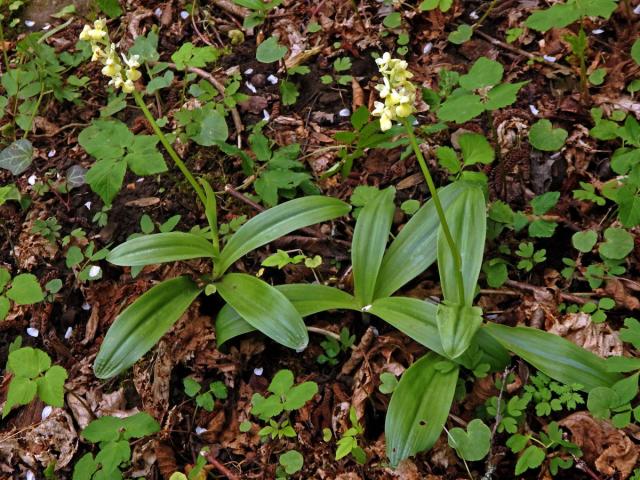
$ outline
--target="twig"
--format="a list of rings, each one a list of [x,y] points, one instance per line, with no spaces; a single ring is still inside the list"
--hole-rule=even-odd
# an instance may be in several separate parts
[[[260,212],[265,211],[264,207],[253,201],[241,193],[236,190],[235,188],[230,185],[226,185],[224,188],[225,192],[229,193],[233,197],[243,202]]]
[[[494,45],[499,46],[502,48],[518,54],[535,61],[539,61],[540,57],[524,50],[518,48],[509,44],[496,39],[485,33],[476,29],[475,33],[482,37]],[[574,75],[575,73],[572,69],[553,63],[544,63],[541,65],[545,66],[550,67],[562,73],[569,75]]]
[[[491,432],[490,443],[490,449],[486,464],[486,470],[485,474],[482,478],[482,480],[490,480],[496,469],[496,465],[494,465],[492,452],[493,448],[495,435],[498,427],[502,419],[501,408],[502,399],[506,382],[509,375],[513,369],[512,367],[506,367],[502,375],[502,379],[499,393],[496,404],[496,412],[495,421]]]
[[[552,295],[553,291],[545,287],[536,286],[513,280],[507,280],[504,284],[513,288],[526,291],[533,293],[539,293],[545,295]],[[570,301],[570,302],[582,305],[588,303],[590,300],[590,298],[584,298],[571,294],[560,292],[558,294],[562,300]]]
[[[221,474],[225,476],[230,480],[240,480],[240,477],[232,472],[225,466],[220,462],[218,460],[210,451],[206,456],[207,461],[218,470]]]

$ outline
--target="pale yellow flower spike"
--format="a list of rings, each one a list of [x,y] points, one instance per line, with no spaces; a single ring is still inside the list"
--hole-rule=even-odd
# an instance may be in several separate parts
[[[408,66],[406,61],[392,58],[390,52],[386,52],[379,58],[375,60],[377,64],[380,72],[383,76],[383,83],[375,87],[379,92],[380,97],[385,102],[374,102],[374,109],[372,115],[380,117],[380,126],[383,131],[389,130],[392,126],[392,121],[410,116],[415,110],[416,92],[416,88],[409,80],[414,76],[411,72],[407,70]]]
[[[91,60],[103,63],[102,74],[110,78],[109,85],[126,93],[133,93],[136,89],[135,82],[139,80],[142,75],[138,68],[140,64],[138,55],[134,55],[128,58],[123,54],[121,60],[114,44],[110,42],[105,19],[99,19],[94,22],[93,27],[89,25],[85,25],[79,37],[81,40],[90,42],[93,54]]]

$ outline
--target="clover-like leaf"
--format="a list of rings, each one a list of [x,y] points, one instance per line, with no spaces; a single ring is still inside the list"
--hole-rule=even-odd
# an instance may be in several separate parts
[[[474,419],[467,425],[467,431],[457,427],[449,430],[448,442],[451,447],[455,449],[460,457],[468,461],[478,461],[484,458],[488,453],[490,448],[491,430],[481,419]]]

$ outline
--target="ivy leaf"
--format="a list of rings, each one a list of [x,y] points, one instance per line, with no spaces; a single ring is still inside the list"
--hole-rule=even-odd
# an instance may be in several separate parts
[[[562,148],[568,135],[567,131],[561,128],[556,128],[554,129],[550,121],[546,119],[541,119],[530,128],[529,135],[529,139],[532,146],[537,149],[543,151],[556,151]]]
[[[273,63],[278,61],[284,57],[287,52],[287,47],[284,46],[278,43],[278,38],[271,36],[260,44],[257,48],[256,53],[256,59],[262,63]]]
[[[467,74],[461,76],[459,82],[462,87],[468,90],[473,90],[496,85],[503,79],[504,67],[500,63],[485,57],[480,57],[471,68]]]
[[[448,440],[449,445],[454,448],[460,457],[468,461],[478,461],[484,458],[488,453],[490,448],[491,430],[481,419],[474,419],[468,424],[466,433],[462,428],[455,427],[449,431]]]
[[[23,172],[31,165],[33,156],[33,148],[31,142],[25,139],[15,141],[0,152],[0,167],[10,171],[12,174],[17,176]]]
[[[44,300],[44,294],[36,276],[29,274],[20,274],[13,279],[11,288],[6,292],[6,296],[17,304],[20,305],[30,305]]]

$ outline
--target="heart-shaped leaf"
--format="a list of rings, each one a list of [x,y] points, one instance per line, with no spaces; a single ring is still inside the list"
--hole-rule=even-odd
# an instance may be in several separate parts
[[[543,151],[556,151],[562,148],[568,135],[567,131],[561,128],[554,128],[549,120],[545,119],[541,119],[532,126],[529,132],[529,139],[532,146],[537,149]]]
[[[449,445],[454,448],[460,457],[468,461],[478,461],[483,459],[488,453],[490,448],[491,430],[481,419],[474,419],[467,425],[467,431],[457,427],[449,430],[448,441]]]

